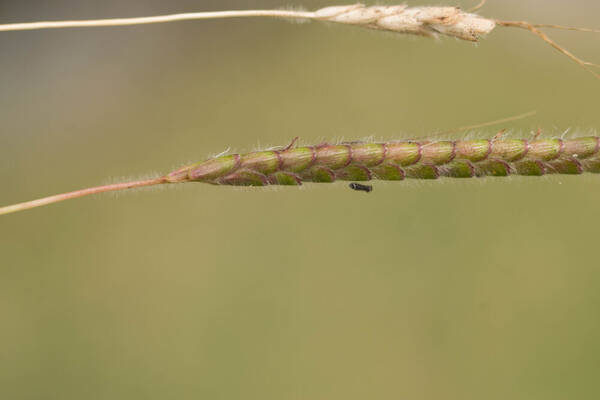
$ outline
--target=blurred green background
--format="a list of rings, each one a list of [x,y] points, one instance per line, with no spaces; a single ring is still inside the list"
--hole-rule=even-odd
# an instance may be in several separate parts
[[[600,176],[553,177],[456,181],[377,183],[370,195],[350,191],[345,184],[306,185],[302,188],[239,189],[198,184],[81,199],[0,218],[0,397],[7,399],[238,399],[594,399],[600,397],[600,273],[598,258]],[[478,46],[450,39],[434,41],[316,23],[297,24],[276,20],[249,19],[194,22],[103,29],[8,32],[0,33],[0,172],[2,205],[88,186],[163,173],[228,149],[243,151],[287,143],[297,135],[305,143],[373,136],[384,140],[406,138],[537,110],[536,117],[484,130],[488,136],[505,127],[527,134],[540,126],[557,135],[569,128],[587,133],[600,126],[599,81],[524,30],[498,29]],[[291,3],[274,0],[98,0],[4,1],[0,1],[1,22],[135,16],[191,11],[281,7]],[[496,18],[597,27],[600,3],[590,1],[492,0],[480,13]],[[580,56],[598,62],[599,37],[587,33],[553,32],[552,36]],[[325,0],[304,0],[298,5],[313,9],[333,4]]]

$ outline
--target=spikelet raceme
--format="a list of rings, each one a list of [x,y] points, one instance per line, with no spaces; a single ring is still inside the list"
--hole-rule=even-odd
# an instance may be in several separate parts
[[[438,141],[405,141],[378,143],[356,142],[295,147],[293,141],[290,146],[280,149],[222,156],[182,168],[167,175],[164,179],[170,183],[194,181],[222,185],[247,186],[287,185],[300,185],[304,182],[367,181],[372,179],[398,181],[406,178],[421,179],[437,179],[441,177],[462,178],[511,175],[540,176],[548,174],[581,174],[585,172],[600,173],[600,137],[593,136],[566,140],[558,139],[509,139]]]

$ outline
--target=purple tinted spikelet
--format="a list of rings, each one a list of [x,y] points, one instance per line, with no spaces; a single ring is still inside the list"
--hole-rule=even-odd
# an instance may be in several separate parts
[[[219,185],[250,186],[285,185],[300,185],[304,182],[367,181],[374,179],[396,181],[408,178],[417,179],[460,178],[519,175],[528,176],[540,176],[548,174],[581,174],[585,172],[600,173],[600,137],[585,137],[570,140],[554,139],[502,139],[459,141],[416,141],[377,143],[352,142],[332,145],[324,144],[313,146],[295,147],[291,145],[283,149],[222,156],[179,169],[168,175],[165,179],[173,183],[191,181],[203,182]]]

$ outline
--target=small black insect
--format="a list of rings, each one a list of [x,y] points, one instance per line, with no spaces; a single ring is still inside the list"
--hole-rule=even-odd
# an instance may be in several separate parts
[[[365,185],[357,183],[352,183],[348,186],[352,189],[358,191],[363,191],[368,193],[372,191],[373,189],[372,185]]]

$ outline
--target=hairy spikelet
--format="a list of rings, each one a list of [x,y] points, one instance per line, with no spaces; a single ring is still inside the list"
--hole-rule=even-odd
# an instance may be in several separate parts
[[[600,173],[600,137],[593,136],[568,140],[558,139],[507,139],[444,141],[411,141],[376,143],[356,142],[297,147],[293,144],[283,149],[229,155],[213,158],[201,163],[182,168],[167,175],[164,179],[170,183],[194,181],[222,185],[248,186],[287,185],[300,185],[304,182],[367,181],[374,179],[396,181],[407,178],[420,179],[437,179],[441,177],[462,178],[511,175],[540,176],[548,174],[581,174],[585,172]]]

